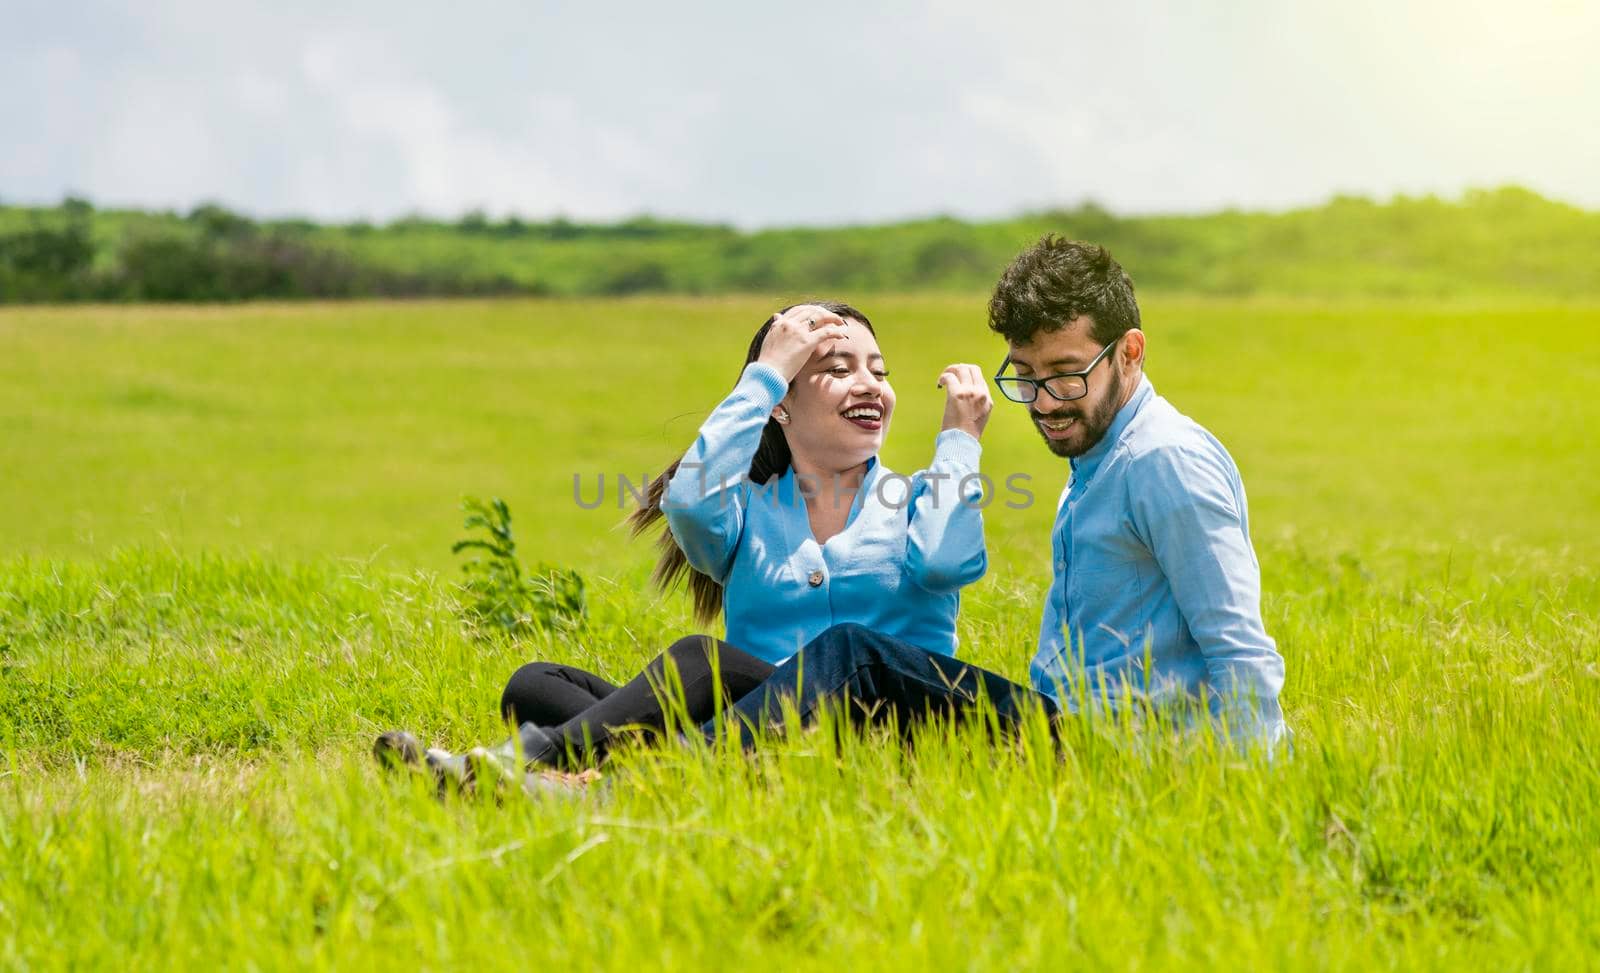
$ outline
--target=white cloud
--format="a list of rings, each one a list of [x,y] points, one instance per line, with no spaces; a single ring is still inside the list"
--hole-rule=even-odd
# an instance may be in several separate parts
[[[642,211],[750,223],[866,221],[939,212],[983,216],[1092,197],[1120,210],[1307,203],[1335,191],[1455,190],[1514,180],[1566,198],[1600,206],[1600,128],[1586,123],[1600,99],[1600,6],[1547,0],[1504,9],[1485,0],[1399,0],[1287,5],[1261,0],[1209,7],[1154,0],[1117,5],[898,3],[869,10],[838,0],[818,0],[802,10],[722,3],[678,9],[645,4],[601,9],[486,0],[445,9],[374,3],[152,1],[133,9],[92,0],[83,6],[30,8],[0,39],[0,126],[10,141],[0,157],[0,198],[49,200],[73,190],[105,202],[184,206],[212,197],[256,213],[386,218],[417,209],[447,215],[468,209],[605,219]]]
[[[89,186],[117,186],[117,198],[140,201],[157,206],[179,206],[199,199],[225,198],[233,183],[223,169],[225,148],[218,144],[218,135],[192,102],[188,87],[157,79],[141,79],[119,87],[107,125],[97,133],[96,143],[86,163]]]

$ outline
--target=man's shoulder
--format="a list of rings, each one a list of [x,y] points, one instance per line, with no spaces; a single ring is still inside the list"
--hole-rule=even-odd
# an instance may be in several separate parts
[[[1155,394],[1135,418],[1125,440],[1127,457],[1131,472],[1158,467],[1178,471],[1205,471],[1237,476],[1237,466],[1221,442],[1203,426],[1177,409],[1163,397]]]

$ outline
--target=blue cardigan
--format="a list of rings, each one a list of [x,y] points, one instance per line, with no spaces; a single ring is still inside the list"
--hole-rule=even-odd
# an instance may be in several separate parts
[[[770,413],[788,389],[781,373],[765,364],[748,364],[737,386],[707,419],[666,490],[663,507],[669,529],[694,568],[723,584],[727,642],[776,666],[834,623],[855,622],[931,651],[953,655],[958,645],[955,630],[960,588],[981,578],[987,565],[980,507],[979,442],[964,431],[947,430],[938,435],[933,465],[910,478],[899,476],[872,459],[843,530],[820,546],[814,538],[792,468],[765,485],[751,483],[747,474]]]

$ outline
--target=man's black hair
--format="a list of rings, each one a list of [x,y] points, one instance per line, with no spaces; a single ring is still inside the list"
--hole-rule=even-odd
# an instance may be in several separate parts
[[[1028,344],[1039,331],[1054,331],[1085,314],[1092,319],[1091,338],[1107,346],[1129,330],[1140,327],[1140,316],[1131,279],[1104,247],[1080,241],[1072,241],[1050,234],[1017,256],[1002,274],[989,304],[989,327],[1015,345]]]

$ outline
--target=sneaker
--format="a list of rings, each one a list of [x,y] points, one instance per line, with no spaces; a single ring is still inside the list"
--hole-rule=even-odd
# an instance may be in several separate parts
[[[552,738],[532,722],[521,725],[517,735],[491,748],[477,747],[459,755],[440,748],[429,748],[420,761],[433,773],[441,794],[453,786],[458,789],[471,789],[480,777],[494,781],[496,788],[516,779],[526,770],[530,755],[536,758],[548,754],[553,748]],[[420,749],[420,745],[406,733],[413,749]]]
[[[515,780],[521,770],[516,766],[514,756],[508,761],[504,755],[481,747],[471,749],[465,756],[469,782],[492,781],[496,787]]]
[[[458,755],[439,748],[429,748],[424,755],[424,762],[435,778],[442,793],[451,784],[458,787],[465,786],[471,783],[473,771],[465,753]]]
[[[525,763],[544,763],[550,760],[557,748],[556,741],[544,729],[531,722],[521,724],[518,730],[517,738]]]
[[[479,760],[493,762],[496,772],[504,776],[520,773],[528,769],[528,764],[541,763],[554,748],[553,740],[545,731],[532,722],[522,724],[516,735],[491,748],[477,748],[471,751]]]
[[[419,767],[422,757],[422,746],[415,736],[408,732],[400,730],[392,730],[378,736],[372,748],[373,757],[386,769],[397,769],[403,767]]]

